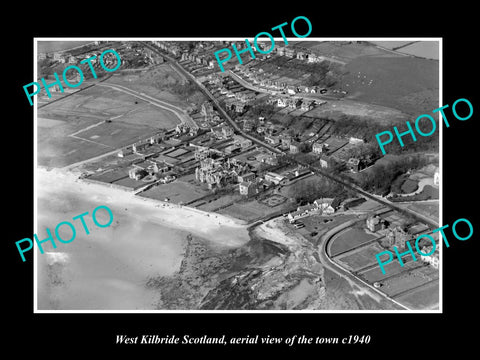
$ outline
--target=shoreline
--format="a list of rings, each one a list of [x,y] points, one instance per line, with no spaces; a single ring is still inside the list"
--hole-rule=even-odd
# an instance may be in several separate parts
[[[36,175],[37,189],[37,198],[39,198],[42,192],[53,188],[73,194],[91,194],[95,199],[99,198],[103,201],[113,205],[118,208],[125,208],[129,216],[145,220],[174,229],[191,232],[196,235],[220,245],[230,246],[241,245],[249,240],[240,240],[239,235],[243,234],[249,239],[246,222],[223,214],[213,213],[181,205],[164,202],[160,200],[136,196],[131,192],[121,190],[104,185],[88,182],[78,178],[77,173],[56,168],[52,169],[38,167]],[[230,239],[228,238],[229,232],[238,233]]]

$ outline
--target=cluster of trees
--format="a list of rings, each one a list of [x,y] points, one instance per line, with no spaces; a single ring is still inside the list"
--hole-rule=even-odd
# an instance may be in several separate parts
[[[167,84],[164,88],[176,95],[183,100],[190,101],[199,104],[203,102],[205,98],[201,92],[200,92],[195,84],[188,79],[187,83],[183,84],[177,82],[175,83]]]
[[[298,203],[311,203],[315,200],[322,197],[326,197],[349,196],[349,192],[340,184],[324,177],[313,176],[305,180],[301,180],[292,185],[290,189],[291,195]]]
[[[424,156],[418,155],[412,155],[403,157],[395,161],[392,161],[386,164],[377,164],[368,171],[361,173],[359,177],[360,186],[364,189],[371,192],[382,195],[386,195],[390,192],[392,184],[396,178],[411,169],[416,169],[427,165],[428,161]]]
[[[439,147],[438,131],[426,138],[416,134],[417,141],[413,141],[412,137],[409,135],[402,136],[402,140],[405,146],[401,146],[394,132],[393,127],[396,126],[400,132],[406,131],[407,127],[405,121],[394,121],[387,125],[383,125],[371,120],[368,120],[355,116],[344,115],[336,120],[332,127],[333,135],[353,136],[365,139],[376,146],[379,152],[381,152],[376,139],[377,134],[384,131],[390,131],[394,137],[392,142],[385,146],[385,151],[390,154],[402,154],[423,151],[438,151]]]
[[[275,106],[271,104],[265,104],[267,103],[253,106],[250,108],[249,113],[250,114],[256,117],[256,118],[261,117],[269,118],[270,117],[274,114],[275,110]]]
[[[307,86],[315,86],[322,85],[320,86],[330,87],[336,84],[341,75],[340,69],[336,68],[338,66],[327,61],[323,61],[319,63],[308,63],[305,61],[295,59],[291,60],[286,57],[273,57],[268,60],[268,63],[286,69],[291,69],[297,71],[301,71],[305,73],[309,73],[310,75],[303,84]]]

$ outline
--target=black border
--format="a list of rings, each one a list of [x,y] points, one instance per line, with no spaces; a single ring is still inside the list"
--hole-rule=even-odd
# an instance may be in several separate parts
[[[165,8],[160,3],[153,7],[148,4],[112,4],[110,10],[84,3],[75,10],[60,7],[55,10],[46,6],[23,15],[20,32],[13,35],[11,29],[4,29],[5,47],[2,62],[8,80],[4,88],[4,104],[9,110],[4,118],[4,133],[8,141],[4,149],[4,172],[7,214],[5,243],[7,264],[7,291],[3,294],[7,301],[7,346],[19,350],[30,344],[38,352],[76,349],[74,353],[94,355],[96,350],[107,350],[112,354],[137,354],[146,350],[161,355],[163,350],[206,352],[210,354],[249,352],[261,349],[273,354],[278,350],[287,355],[307,350],[319,355],[348,352],[370,354],[382,347],[382,356],[398,352],[420,355],[416,350],[428,352],[427,356],[455,345],[461,345],[464,351],[474,343],[474,332],[468,329],[469,320],[476,312],[476,297],[475,265],[479,222],[473,207],[476,201],[477,166],[476,151],[479,98],[474,89],[479,79],[476,54],[474,7],[458,4],[448,9],[430,8],[423,11],[417,5],[387,3],[378,8],[365,4],[310,5],[289,3],[272,5],[265,10],[244,3],[200,4],[194,9],[187,3],[179,5],[179,9]],[[33,235],[33,108],[28,105],[22,86],[33,79],[33,37],[118,36],[144,37],[213,36],[252,36],[300,15],[307,16],[313,25],[312,37],[415,36],[443,38],[443,104],[452,104],[457,98],[468,98],[474,106],[474,116],[466,122],[451,120],[451,127],[443,131],[443,154],[444,224],[452,224],[457,218],[468,218],[475,228],[474,237],[464,242],[453,240],[450,248],[444,250],[444,314],[127,314],[33,314],[33,256],[21,263],[14,241]],[[256,335],[287,336],[300,333],[308,336],[343,337],[351,334],[372,335],[371,344],[361,346],[234,346],[115,346],[116,334],[140,335],[149,334],[231,335],[236,336]]]

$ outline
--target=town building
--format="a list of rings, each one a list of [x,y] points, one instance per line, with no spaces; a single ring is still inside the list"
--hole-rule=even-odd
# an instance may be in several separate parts
[[[277,106],[280,107],[287,107],[288,103],[288,99],[287,98],[279,97],[277,100]]]
[[[314,142],[312,146],[312,152],[315,154],[322,154],[323,151],[325,147],[323,143],[318,142]]]
[[[411,235],[402,227],[398,225],[390,229],[389,227],[387,230],[386,237],[387,245],[390,246],[395,246],[398,248],[405,248],[405,243],[409,240],[411,239]]]
[[[436,251],[429,255],[421,255],[420,253],[421,260],[427,263],[436,269],[440,268],[439,267],[439,253],[440,252]],[[421,253],[426,254],[427,254],[431,253],[433,249],[433,245],[430,245],[422,247],[421,252]]]
[[[245,149],[253,145],[251,140],[238,135],[234,135],[233,138],[234,139],[234,143],[239,144],[242,149]]]
[[[319,163],[321,168],[329,168],[330,166],[330,161],[328,157],[324,155],[321,155],[320,160],[319,158]]]
[[[292,139],[291,135],[282,133],[282,134],[279,135],[279,137],[281,144],[282,148],[288,148],[288,150],[292,141]]]
[[[284,176],[278,174],[273,172],[268,172],[264,175],[264,179],[273,183],[276,185],[280,184],[280,183],[284,178]]]
[[[129,176],[130,178],[135,180],[139,180],[146,176],[147,174],[148,173],[144,170],[138,167],[134,167],[129,170]]]
[[[377,215],[372,215],[367,218],[366,223],[367,228],[372,232],[375,232],[379,230],[384,229],[388,226],[388,222],[384,219]]]
[[[265,142],[266,142],[272,145],[276,145],[280,143],[280,140],[278,136],[269,135],[265,135],[264,138]]]
[[[243,182],[239,183],[239,191],[241,195],[247,196],[251,196],[259,193],[259,188],[256,182],[250,181],[245,181],[247,182]]]
[[[322,214],[329,215],[330,215],[336,212],[340,206],[341,201],[340,198],[321,198],[314,201],[314,205],[320,210]]]
[[[315,103],[312,99],[311,101],[302,101],[301,106],[301,110],[306,111],[308,111],[314,109],[315,105]]]
[[[133,154],[133,149],[128,147],[127,147],[120,149],[120,150],[117,154],[118,157],[122,157],[122,158],[131,154]]]
[[[364,143],[364,140],[359,138],[354,137],[350,137],[349,142],[350,144],[359,145]]]
[[[248,165],[234,159],[230,160],[230,159],[219,158],[215,159],[209,157],[204,159],[200,160],[200,166],[195,169],[195,176],[196,180],[202,183],[207,183],[209,189],[222,188],[229,184],[236,183],[239,175],[242,175],[251,171]]]
[[[237,180],[240,184],[240,182],[244,182],[253,181],[255,178],[255,174],[253,172],[249,172],[241,175],[238,175]]]
[[[288,218],[291,224],[292,223],[301,218],[303,218],[319,212],[319,209],[313,204],[306,204],[308,205],[299,206],[296,211],[288,213]]]
[[[347,161],[346,165],[347,169],[348,169],[353,172],[358,172],[360,168],[360,160],[356,158],[351,158]]]
[[[296,154],[300,152],[300,143],[296,141],[292,141],[290,145],[289,150],[291,154]]]

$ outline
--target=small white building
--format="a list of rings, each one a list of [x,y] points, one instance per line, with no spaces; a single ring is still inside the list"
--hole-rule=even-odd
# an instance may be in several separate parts
[[[420,254],[422,261],[426,262],[430,265],[437,269],[439,268],[439,254],[436,250],[433,254],[429,255],[421,255]],[[421,249],[421,253],[428,254],[432,251],[433,247],[432,245],[428,245],[430,246],[425,246]]]
[[[435,186],[439,186],[440,179],[440,175],[438,169],[438,167],[434,174],[434,184]]]

